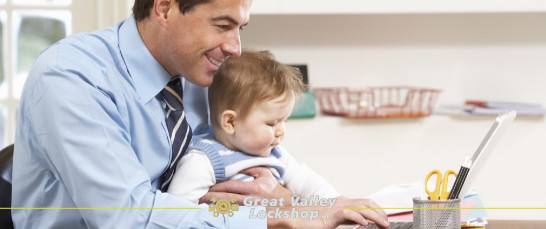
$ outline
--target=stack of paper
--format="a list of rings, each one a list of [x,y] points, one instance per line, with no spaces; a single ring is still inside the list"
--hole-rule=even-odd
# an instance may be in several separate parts
[[[424,182],[413,182],[415,183],[403,184],[394,184],[383,188],[367,197],[375,201],[379,205],[380,205],[387,214],[390,222],[409,222],[413,221],[413,198],[418,197],[423,198],[427,195],[424,192]],[[464,196],[461,202],[461,221],[462,225],[483,226],[487,224],[487,212],[483,209],[484,206],[479,195],[475,190],[472,190]]]
[[[465,111],[470,114],[477,115],[496,115],[501,112],[511,110],[515,110],[518,116],[544,116],[546,113],[546,109],[540,104],[525,103],[507,102],[490,101],[472,100],[468,100],[464,103],[466,104]]]

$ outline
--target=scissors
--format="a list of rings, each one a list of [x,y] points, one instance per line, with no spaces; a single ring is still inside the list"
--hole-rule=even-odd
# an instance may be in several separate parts
[[[458,176],[456,172],[452,170],[447,170],[442,179],[442,173],[438,170],[432,170],[432,171],[428,173],[425,179],[425,190],[428,195],[429,195],[431,201],[432,200],[444,200],[448,199],[450,192],[450,190],[448,190],[448,184],[449,176],[452,175],[455,177]],[[436,175],[437,179],[434,190],[429,190],[427,185],[432,175]]]

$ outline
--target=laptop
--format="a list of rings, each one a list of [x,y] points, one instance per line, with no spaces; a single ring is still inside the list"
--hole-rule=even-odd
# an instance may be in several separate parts
[[[481,171],[484,167],[485,164],[499,140],[506,131],[506,130],[513,122],[516,116],[516,111],[506,111],[499,114],[491,127],[475,152],[471,159],[472,164],[471,164],[469,172],[465,181],[461,189],[461,196],[465,196],[468,192]]]
[[[468,174],[460,192],[461,197],[465,196],[471,188],[474,182],[484,167],[494,148],[497,144],[499,140],[506,131],[506,130],[513,122],[516,116],[516,111],[506,111],[498,114],[494,122],[471,158],[472,163]],[[413,228],[413,222],[391,222],[389,229],[398,228]],[[351,228],[359,228],[372,229],[379,228],[374,224],[367,226],[354,226]]]

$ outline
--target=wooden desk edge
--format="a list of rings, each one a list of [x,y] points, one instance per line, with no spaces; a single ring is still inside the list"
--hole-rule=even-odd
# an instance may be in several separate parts
[[[487,219],[488,223],[485,228],[488,229],[513,229],[511,228],[525,229],[546,228],[546,220],[505,220]]]

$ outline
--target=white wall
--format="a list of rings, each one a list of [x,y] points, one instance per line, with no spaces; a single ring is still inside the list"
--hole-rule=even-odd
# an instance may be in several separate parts
[[[358,87],[396,85],[426,86],[442,89],[438,105],[460,104],[466,99],[483,99],[528,102],[546,104],[546,13],[490,13],[486,14],[364,14],[342,15],[253,15],[250,23],[242,33],[244,47],[271,49],[279,60],[286,63],[308,63],[311,84],[315,87],[344,86]],[[430,169],[458,169],[464,157],[471,156],[493,121],[495,117],[457,117],[434,115],[423,119],[354,120],[325,116],[304,120],[290,120],[288,136],[283,144],[301,161],[309,164],[343,193],[353,197],[364,197],[390,184],[422,181]],[[546,207],[546,182],[542,181],[546,174],[541,168],[546,161],[546,120],[542,118],[524,118],[518,117],[495,150],[479,179],[476,187],[487,207]],[[546,210],[487,210],[491,219],[546,219]]]

